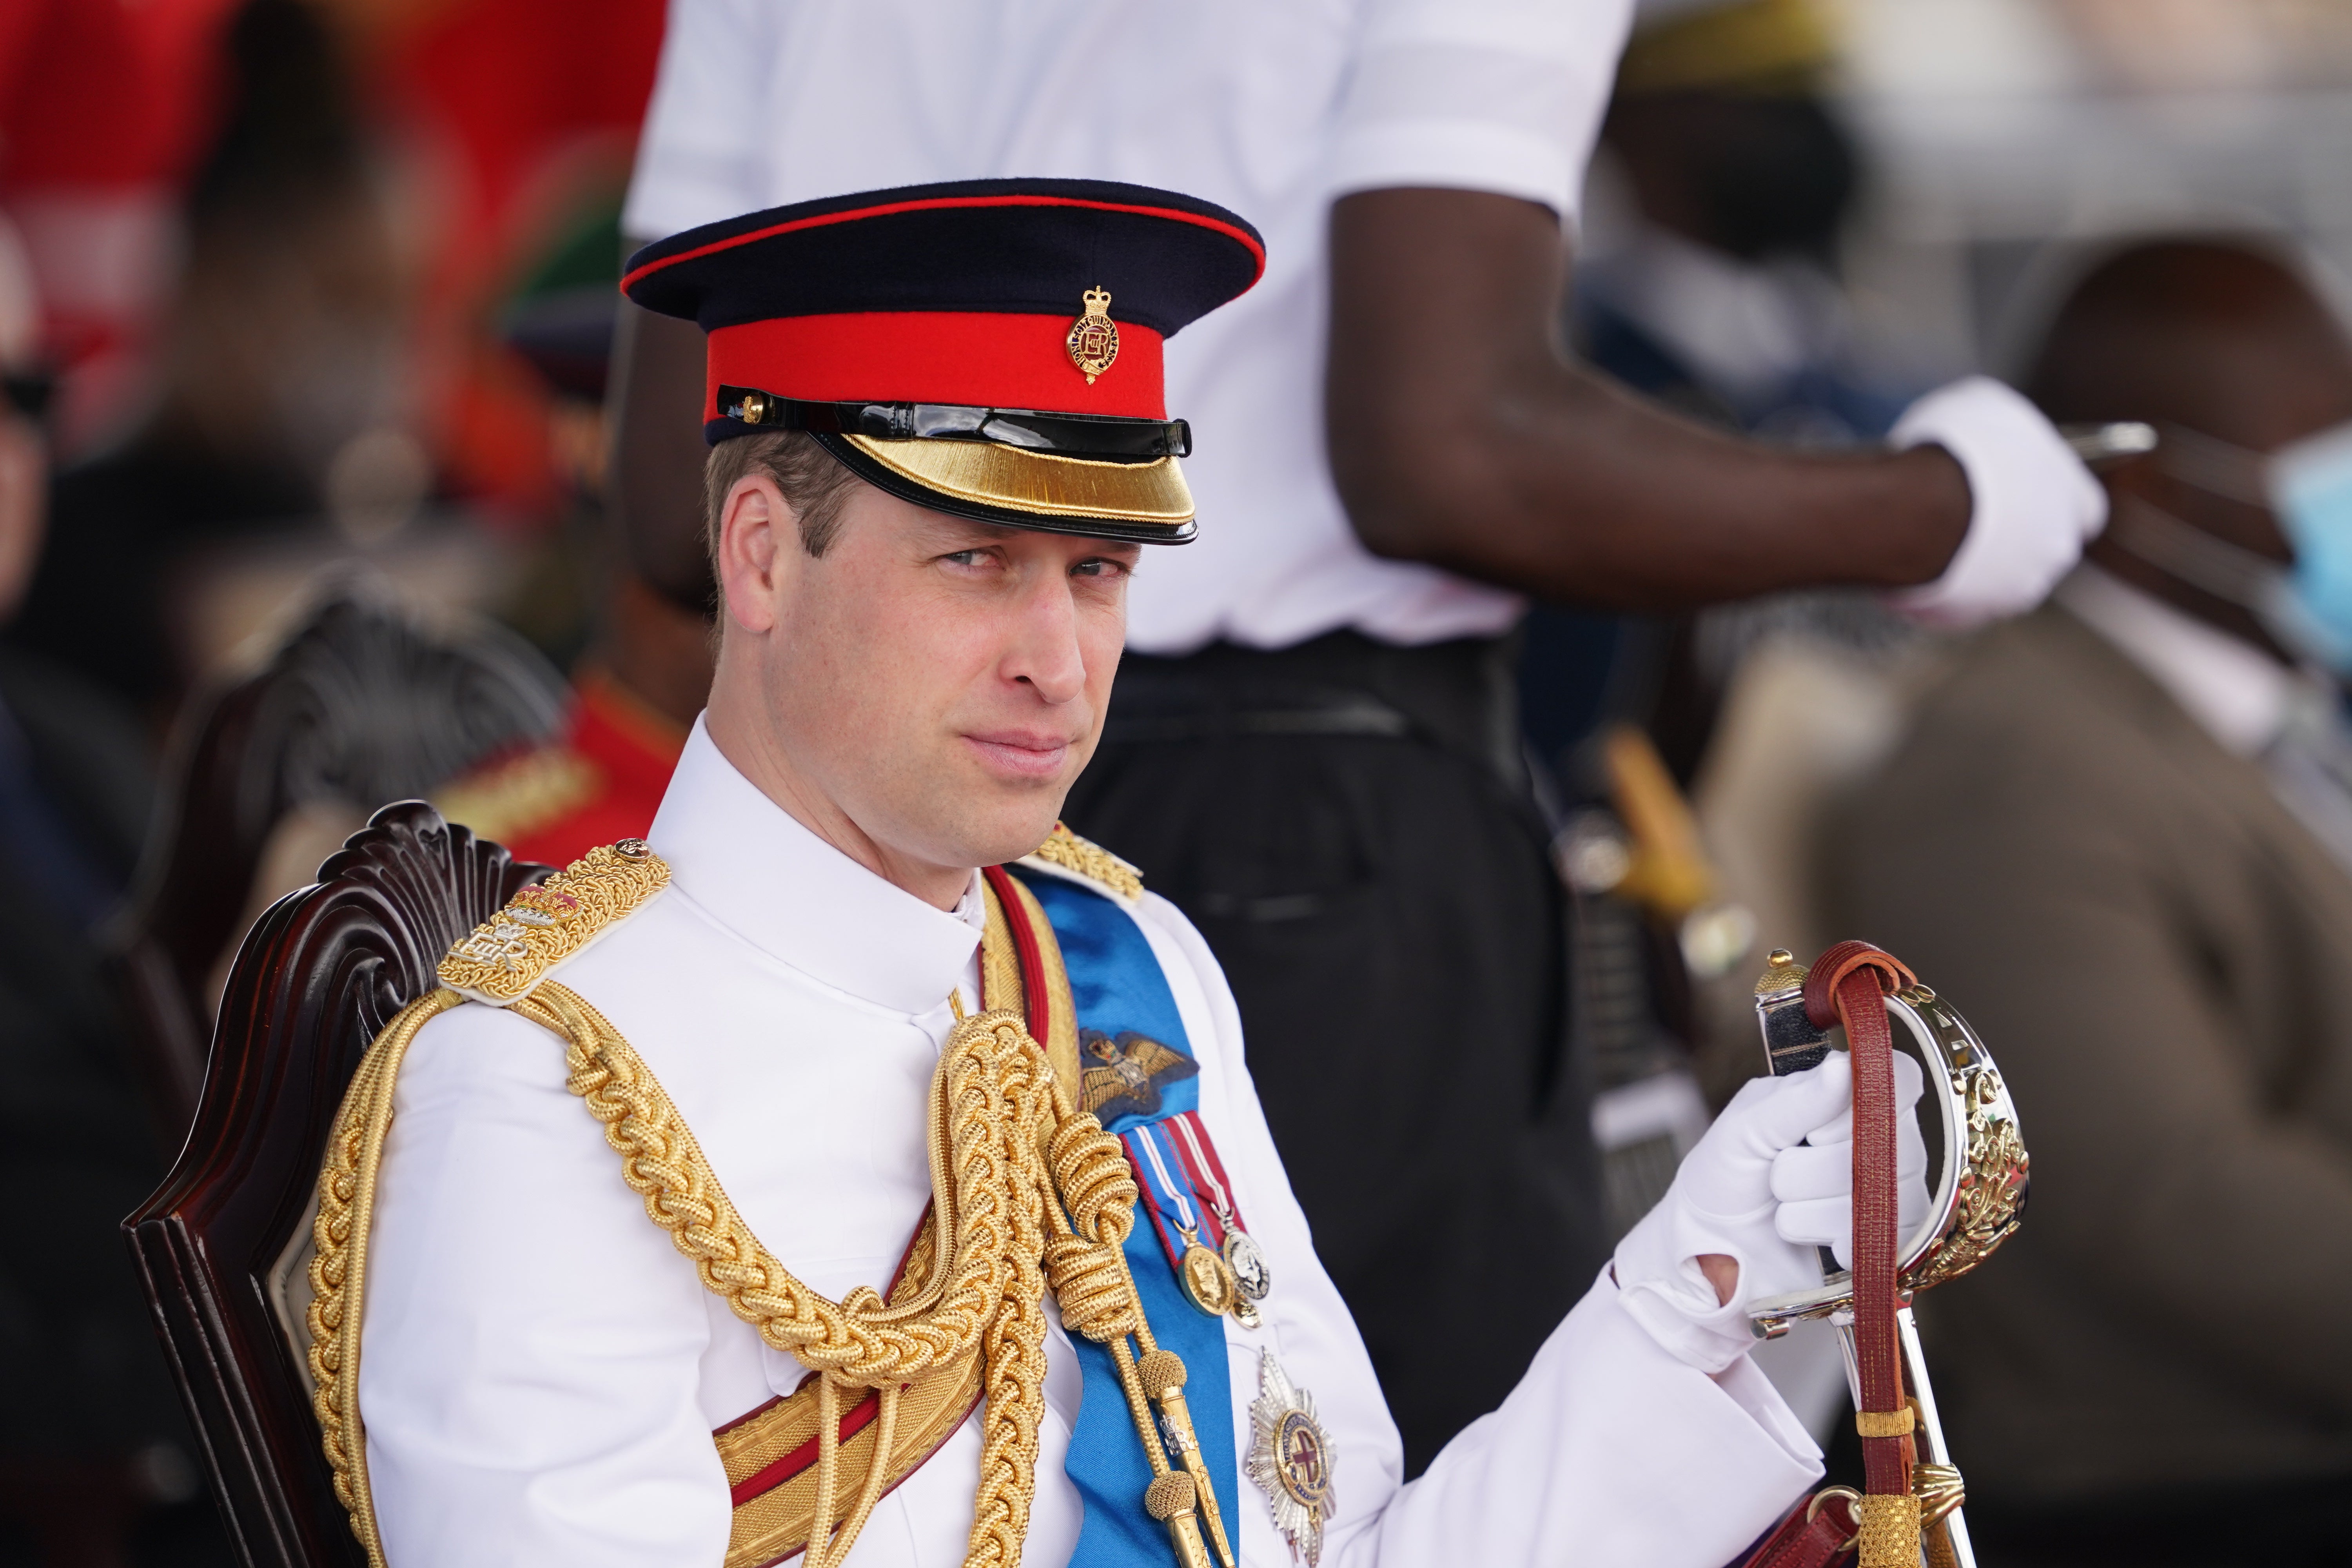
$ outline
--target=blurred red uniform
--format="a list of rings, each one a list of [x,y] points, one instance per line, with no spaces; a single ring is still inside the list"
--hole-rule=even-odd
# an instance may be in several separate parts
[[[516,858],[564,867],[593,847],[647,832],[687,737],[687,731],[598,669],[575,678],[573,708],[565,731],[543,745],[495,759],[436,792],[436,803],[446,817],[509,847]]]

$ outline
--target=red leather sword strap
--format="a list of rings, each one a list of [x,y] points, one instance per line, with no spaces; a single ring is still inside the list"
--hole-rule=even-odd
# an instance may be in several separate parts
[[[1801,1500],[1738,1563],[1735,1568],[1827,1568],[1849,1559],[1859,1530],[1850,1489],[1829,1488]]]
[[[1875,1496],[1908,1496],[1916,1449],[1909,1433],[1870,1436],[1871,1417],[1909,1413],[1897,1328],[1897,1227],[1896,1111],[1892,1037],[1884,994],[1916,983],[1908,969],[1892,956],[1866,943],[1847,941],[1828,950],[1810,967],[1803,991],[1808,1017],[1818,1027],[1844,1025],[1853,1079],[1853,1267],[1855,1351],[1858,1361],[1866,1493]]]
[[[1844,1026],[1853,1070],[1853,1333],[1862,1394],[1857,1419],[1864,1458],[1865,1495],[1870,1498],[1910,1497],[1916,1449],[1899,1339],[1897,1126],[1892,1033],[1884,996],[1916,982],[1906,965],[1871,944],[1846,941],[1824,952],[1809,969],[1802,992],[1807,1016],[1817,1028]],[[1737,1568],[1828,1568],[1845,1563],[1859,1546],[1864,1561],[1891,1562],[1915,1555],[1918,1544],[1865,1536],[1864,1502],[1845,1488],[1831,1487],[1801,1502],[1737,1563]]]

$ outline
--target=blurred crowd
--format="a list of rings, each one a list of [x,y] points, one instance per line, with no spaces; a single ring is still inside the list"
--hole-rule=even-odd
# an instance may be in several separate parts
[[[1749,992],[1766,950],[1878,941],[1961,1007],[2000,1058],[2035,1161],[2032,1219],[1994,1266],[1922,1300],[1921,1314],[1984,1563],[2322,1562],[2352,1469],[2352,1372],[2331,1320],[2352,1279],[2352,616],[2351,408],[2352,11],[2314,0],[1671,0],[1640,7],[1589,181],[1556,328],[1568,353],[1693,422],[1790,448],[1867,448],[1927,386],[1989,369],[2063,425],[2149,424],[2157,449],[2103,468],[2108,528],[2042,608],[1959,637],[1928,630],[1864,589],[1810,590],[1657,616],[1538,602],[1466,691],[1505,693],[1502,742],[1462,719],[1540,816],[1547,1001],[1525,1026],[1560,1045],[1503,1093],[1575,1112],[1539,1120],[1549,1182],[1586,1218],[1558,1247],[1580,1289],[1742,1079],[1764,1069]],[[696,501],[644,448],[697,443],[642,411],[658,345],[619,317],[624,199],[665,33],[663,0],[14,0],[0,14],[0,822],[15,868],[0,931],[0,1565],[233,1562],[117,1224],[161,1182],[194,1116],[214,1016],[243,931],[388,800],[419,795],[520,858],[554,864],[646,826],[710,678],[707,590],[695,560],[615,523]],[[1301,959],[1264,936],[1332,889],[1188,884],[1160,885],[1209,932],[1251,1016],[1249,941],[1271,985]],[[1835,1342],[1803,1330],[1758,1352],[1841,1467],[1858,1467]],[[1277,1135],[1297,1164],[1278,1048],[1308,1082],[1339,1044],[1269,1001],[1251,1048]],[[1153,871],[1148,806],[1122,803],[1117,734],[1070,816]],[[1477,1409],[1411,1397],[1416,1369],[1381,1362],[1416,1467]]]

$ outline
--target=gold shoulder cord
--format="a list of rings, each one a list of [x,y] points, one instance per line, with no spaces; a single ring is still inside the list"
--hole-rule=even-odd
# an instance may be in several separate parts
[[[469,996],[509,1006],[565,1041],[567,1086],[602,1124],[647,1214],[736,1315],[814,1371],[816,1474],[804,1521],[738,1509],[728,1568],[757,1568],[806,1544],[808,1568],[838,1568],[884,1490],[926,1458],[952,1420],[909,1455],[898,1429],[908,1385],[925,1421],[950,1405],[940,1387],[969,1377],[977,1352],[986,1400],[981,1475],[966,1560],[968,1568],[1010,1568],[1020,1561],[1033,1497],[1045,1369],[1042,1290],[1051,1283],[1066,1325],[1110,1348],[1154,1479],[1142,1501],[1170,1529],[1182,1568],[1209,1568],[1202,1519],[1225,1568],[1234,1563],[1182,1402],[1183,1363],[1153,1342],[1122,1252],[1138,1194],[1118,1141],[1082,1111],[1026,1026],[1008,919],[992,891],[982,962],[989,998],[1012,1002],[958,1022],[942,1049],[929,1107],[933,1218],[890,1300],[864,1286],[835,1303],[801,1283],[750,1233],[653,1072],[601,1013],[546,973],[661,889],[668,868],[635,840],[595,852],[517,900],[455,947],[439,970],[444,984],[396,1016],[366,1053],[338,1113],[320,1180],[310,1321],[316,1407],[337,1493],[374,1568],[385,1563],[367,1479],[364,1426],[356,1399],[369,1223],[400,1062],[424,1024]],[[871,1389],[878,1405],[862,1485],[846,1500],[840,1486],[842,1396]],[[1049,948],[1048,984],[1059,989],[1054,1055],[1076,1056],[1066,986],[1042,912],[1023,889],[1024,914]],[[1152,1407],[1156,1403],[1184,1468],[1171,1468]]]

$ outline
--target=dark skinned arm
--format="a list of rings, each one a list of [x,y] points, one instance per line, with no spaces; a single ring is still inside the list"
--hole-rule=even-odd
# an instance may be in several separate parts
[[[1557,317],[1569,260],[1555,214],[1537,204],[1483,192],[1393,188],[1343,196],[1331,214],[1332,305],[1326,391],[1328,447],[1337,486],[1359,536],[1377,555],[1421,562],[1541,597],[1611,608],[1669,611],[1805,585],[1904,586],[1935,579],[1957,551],[1970,519],[1969,489],[1958,464],[1938,447],[1847,456],[1797,455],[1725,437],[1666,412],[1572,363],[1559,346]]]
[[[707,617],[713,605],[713,584],[704,542],[702,477],[706,455],[701,428],[706,336],[696,323],[649,312],[624,300],[619,321],[610,403],[614,417],[611,504],[632,565],[646,584],[671,602]]]

